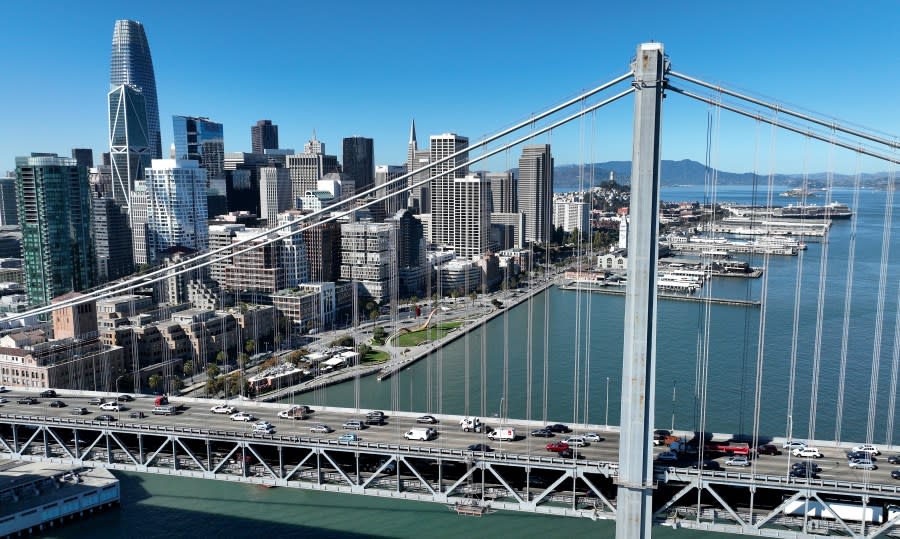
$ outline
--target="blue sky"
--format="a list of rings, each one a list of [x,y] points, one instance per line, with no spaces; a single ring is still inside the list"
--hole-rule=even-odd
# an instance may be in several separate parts
[[[5,75],[0,88],[0,171],[14,168],[14,157],[34,150],[67,153],[74,146],[92,147],[97,160],[106,145],[106,98],[112,29],[115,19],[130,18],[145,23],[155,64],[164,150],[171,142],[172,114],[207,116],[224,124],[227,151],[249,151],[249,126],[264,117],[279,124],[281,146],[300,150],[314,128],[330,153],[340,154],[341,137],[357,134],[374,138],[378,164],[399,164],[404,161],[409,123],[415,117],[421,142],[430,134],[453,131],[474,140],[624,72],[639,42],[662,41],[675,69],[889,133],[900,134],[900,63],[897,59],[896,33],[900,23],[900,5],[896,0],[855,5],[849,2],[643,2],[644,11],[620,2],[455,2],[451,12],[446,2],[308,2],[166,1],[148,2],[67,2],[35,1],[6,3],[0,29],[0,64]],[[769,129],[725,115],[714,135],[714,165],[732,171],[775,168],[783,172],[833,170],[890,170],[886,164],[865,160],[787,135],[777,134],[773,152]],[[539,141],[551,140],[557,164],[630,159],[630,98]],[[665,101],[663,158],[704,160],[708,107],[671,94]],[[518,150],[489,162],[488,168],[501,169],[518,158]]]

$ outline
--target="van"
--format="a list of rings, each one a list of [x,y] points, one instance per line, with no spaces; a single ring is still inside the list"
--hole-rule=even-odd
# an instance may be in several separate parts
[[[156,406],[151,410],[154,415],[176,415],[176,409],[174,406],[164,405],[162,406]]]
[[[404,434],[404,438],[408,440],[428,441],[432,439],[436,436],[437,432],[434,428],[420,428],[414,427]]]
[[[483,425],[478,417],[465,417],[460,420],[460,426],[463,431],[468,432],[472,431],[480,433]]]
[[[488,434],[488,438],[492,440],[501,441],[512,441],[516,439],[516,434],[514,429],[508,428],[499,428],[494,430]]]

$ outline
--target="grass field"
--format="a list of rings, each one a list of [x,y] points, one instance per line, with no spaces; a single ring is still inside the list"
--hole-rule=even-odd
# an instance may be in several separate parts
[[[363,359],[361,363],[378,363],[383,362],[389,359],[390,357],[388,353],[383,351],[373,349],[369,351]]]
[[[430,327],[425,330],[415,331],[401,335],[395,339],[395,345],[399,347],[406,347],[419,345],[423,342],[442,338],[453,329],[460,327],[463,323],[459,321],[453,321],[439,324],[433,327]]]

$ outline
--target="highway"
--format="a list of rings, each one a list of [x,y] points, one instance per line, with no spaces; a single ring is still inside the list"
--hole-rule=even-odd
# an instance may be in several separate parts
[[[416,424],[416,414],[401,412],[396,414],[386,411],[386,425],[370,426],[361,431],[345,430],[341,424],[351,419],[364,420],[367,410],[317,409],[305,420],[278,419],[277,412],[286,409],[289,405],[248,402],[243,405],[228,402],[238,409],[253,414],[257,420],[269,421],[275,428],[275,435],[335,440],[344,433],[356,432],[363,442],[412,445],[450,449],[466,449],[470,444],[487,444],[493,452],[538,456],[556,456],[546,450],[546,444],[572,435],[593,432],[599,434],[603,440],[581,448],[575,448],[574,458],[599,461],[618,462],[618,432],[597,426],[586,428],[576,425],[572,434],[558,434],[552,438],[531,437],[530,432],[538,427],[538,423],[515,420],[505,422],[503,426],[516,429],[517,441],[490,441],[485,433],[464,432],[459,428],[459,417],[434,415],[441,420],[437,425]],[[232,421],[229,416],[210,412],[210,408],[223,401],[173,398],[170,403],[183,406],[182,411],[174,416],[152,415],[154,403],[152,396],[137,396],[135,401],[124,403],[125,409],[119,413],[101,411],[99,407],[87,404],[92,396],[84,395],[75,396],[59,390],[56,398],[37,398],[39,402],[31,405],[17,404],[16,400],[23,396],[37,396],[37,391],[24,392],[20,390],[0,394],[7,402],[0,404],[0,414],[9,414],[91,420],[102,414],[113,415],[119,424],[149,424],[220,431],[251,432],[253,423]],[[900,468],[887,462],[887,453],[876,459],[878,470],[866,471],[848,468],[844,447],[818,446],[824,457],[815,461],[823,470],[818,474],[820,479],[897,486],[900,482],[891,478],[890,472]],[[791,465],[799,460],[786,452],[779,456],[763,455],[753,461],[753,467],[725,467],[725,455],[705,454],[704,458],[719,455],[716,459],[722,470],[785,477]],[[434,427],[439,433],[436,439],[429,442],[406,441],[402,436],[410,427]],[[655,462],[659,467],[689,468],[694,458],[685,456],[676,463]],[[335,430],[329,434],[311,433],[309,428],[321,422]],[[72,408],[85,407],[90,413],[80,416],[72,415]],[[68,406],[61,408],[51,408],[49,402],[60,399]],[[135,419],[128,417],[131,411],[142,411],[147,417]],[[496,418],[485,418],[486,424],[495,428],[500,426]],[[665,447],[655,447],[656,455]],[[772,442],[781,447],[780,438]]]

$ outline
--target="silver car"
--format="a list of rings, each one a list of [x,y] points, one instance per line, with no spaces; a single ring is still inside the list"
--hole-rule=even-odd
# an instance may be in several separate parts
[[[852,468],[864,470],[874,470],[878,468],[871,460],[863,459],[854,459],[849,462],[849,467]]]

